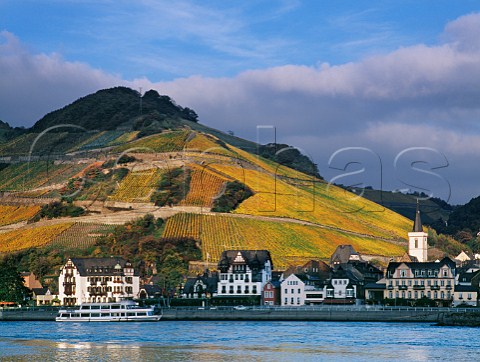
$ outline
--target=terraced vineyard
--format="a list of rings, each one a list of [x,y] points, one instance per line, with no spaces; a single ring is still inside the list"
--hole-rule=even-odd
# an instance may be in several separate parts
[[[404,247],[381,240],[344,233],[313,226],[303,225],[299,223],[266,221],[258,219],[211,215],[188,214],[182,213],[168,219],[163,235],[165,237],[190,237],[199,241],[202,249],[203,259],[212,262],[218,262],[222,250],[233,249],[265,249],[270,250],[275,268],[283,268],[293,263],[305,262],[313,258],[328,259],[339,244],[351,244],[360,253],[388,256],[395,256],[402,255],[405,251]]]
[[[191,133],[195,136],[189,139],[186,145],[185,150],[192,150],[210,153],[223,155],[227,156],[238,157],[238,155],[233,151],[227,148],[226,149],[226,145],[211,135],[207,135],[202,133]]]
[[[85,165],[69,163],[59,164],[55,164],[50,161],[39,161],[35,162],[25,162],[7,165],[8,166],[0,171],[0,190],[8,190],[25,191],[36,188],[65,182],[71,177],[76,174],[85,167]]]
[[[114,230],[114,225],[85,223],[76,223],[53,239],[50,245],[57,247],[59,249],[68,249],[73,248],[84,249],[94,245],[98,238]]]
[[[141,171],[131,172],[123,179],[118,188],[109,198],[111,200],[129,202],[149,202],[150,196],[157,186],[162,174],[161,170],[156,168]]]
[[[49,225],[45,226],[31,227],[19,229],[0,234],[0,252],[12,252],[24,249],[39,247],[46,245],[53,241],[56,237],[73,225],[73,223],[64,223],[62,224]]]
[[[18,206],[0,205],[0,226],[3,226],[17,223],[22,221],[26,221],[30,219],[36,215],[40,211],[41,207],[36,205],[32,206]]]
[[[196,165],[189,165],[190,169],[192,170],[189,191],[186,198],[181,203],[181,205],[201,206],[211,208],[215,198],[220,194],[224,184],[228,179],[212,172],[207,168]]]
[[[84,150],[95,149],[105,147],[111,142],[123,135],[124,131],[102,131],[104,132],[99,132],[93,136],[76,149],[80,150]]]
[[[186,141],[191,131],[183,130],[180,131],[176,131],[166,132],[143,138],[121,146],[115,147],[114,152],[122,152],[128,150],[133,150],[137,153],[173,152],[179,152],[183,150],[186,144]]]
[[[234,213],[264,216],[272,216],[285,217],[302,220],[338,228],[343,228],[356,232],[377,237],[388,238],[404,239],[411,227],[411,221],[387,209],[382,209],[378,205],[347,192],[337,187],[321,182],[303,182],[297,187],[290,183],[277,179],[266,173],[229,165],[212,164],[211,167],[244,183],[254,191],[254,195],[243,202]]]

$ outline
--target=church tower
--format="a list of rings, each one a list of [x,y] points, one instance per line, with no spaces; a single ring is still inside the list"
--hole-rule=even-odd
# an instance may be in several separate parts
[[[420,213],[418,199],[415,219],[412,232],[408,232],[409,242],[408,254],[417,258],[419,262],[427,262],[427,252],[428,246],[427,241],[428,233],[424,232],[423,229]]]

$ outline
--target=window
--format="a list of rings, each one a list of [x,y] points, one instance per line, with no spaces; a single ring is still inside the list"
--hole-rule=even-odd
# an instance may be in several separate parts
[[[232,294],[234,293],[234,290],[232,284],[229,288],[229,293]]]
[[[412,297],[412,295],[411,291],[408,291],[408,298],[411,299]]]
[[[291,294],[294,294],[295,293],[293,287],[291,290]]]
[[[391,290],[389,293],[389,298],[392,299],[393,297],[393,293]]]
[[[414,243],[414,248],[418,248],[418,238],[415,238]]]
[[[412,281],[410,280],[408,280],[408,286],[411,286],[412,285]]]
[[[443,271],[443,277],[448,277],[448,271],[449,270],[445,269]]]
[[[300,305],[300,299],[298,296],[297,301],[297,305]]]
[[[284,300],[284,304],[287,305],[288,303],[288,298],[285,298]]]
[[[239,284],[237,287],[237,294],[240,294],[241,292],[241,287]]]
[[[444,286],[445,285],[444,280],[441,280],[441,286]]]
[[[294,303],[294,299],[292,296],[291,301],[292,306]]]
[[[245,286],[245,294],[249,294],[249,286],[247,286],[249,285]]]
[[[223,284],[221,293],[224,294],[226,293],[226,286],[224,285]]]
[[[298,294],[301,294],[301,289],[299,287],[298,292]]]

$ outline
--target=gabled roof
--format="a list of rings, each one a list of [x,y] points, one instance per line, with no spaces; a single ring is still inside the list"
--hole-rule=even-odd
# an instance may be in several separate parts
[[[46,295],[49,289],[47,288],[32,288],[32,291],[35,296],[44,295]]]
[[[336,249],[332,255],[330,259],[330,265],[339,264],[346,264],[348,261],[353,259],[358,260],[362,260],[361,256],[356,252],[352,245],[339,245]]]
[[[233,264],[244,263],[252,269],[263,269],[267,261],[270,261],[273,270],[273,265],[270,253],[268,250],[227,250],[222,252],[218,265],[218,269],[228,269],[229,266]]]
[[[140,287],[140,290],[144,289],[148,296],[153,296],[156,294],[161,293],[161,288],[159,285],[155,284],[145,284]]]
[[[202,284],[206,286],[206,292],[213,293],[217,292],[218,275],[216,274],[211,275],[213,276],[200,276],[188,278],[184,286],[183,291],[184,293],[188,294],[193,293],[195,292],[194,288],[197,283],[197,282],[201,282]]]
[[[128,267],[133,268],[130,263],[121,257],[111,257],[109,258],[72,258],[70,259],[77,269],[81,276],[110,276],[116,274],[123,275],[123,268]],[[134,269],[134,276],[139,276],[138,271]]]

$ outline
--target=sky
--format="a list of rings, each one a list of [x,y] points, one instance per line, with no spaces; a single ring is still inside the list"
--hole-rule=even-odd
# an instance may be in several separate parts
[[[316,163],[326,180],[347,185],[369,185],[383,190],[421,191],[454,204],[464,203],[479,195],[480,115],[480,5],[478,1],[411,0],[399,1],[307,1],[293,0],[271,1],[55,0],[0,0],[0,119],[12,125],[30,127],[45,114],[101,89],[122,85],[143,91],[154,89],[173,98],[180,105],[197,111],[201,123],[254,141],[286,143],[298,147]]]

